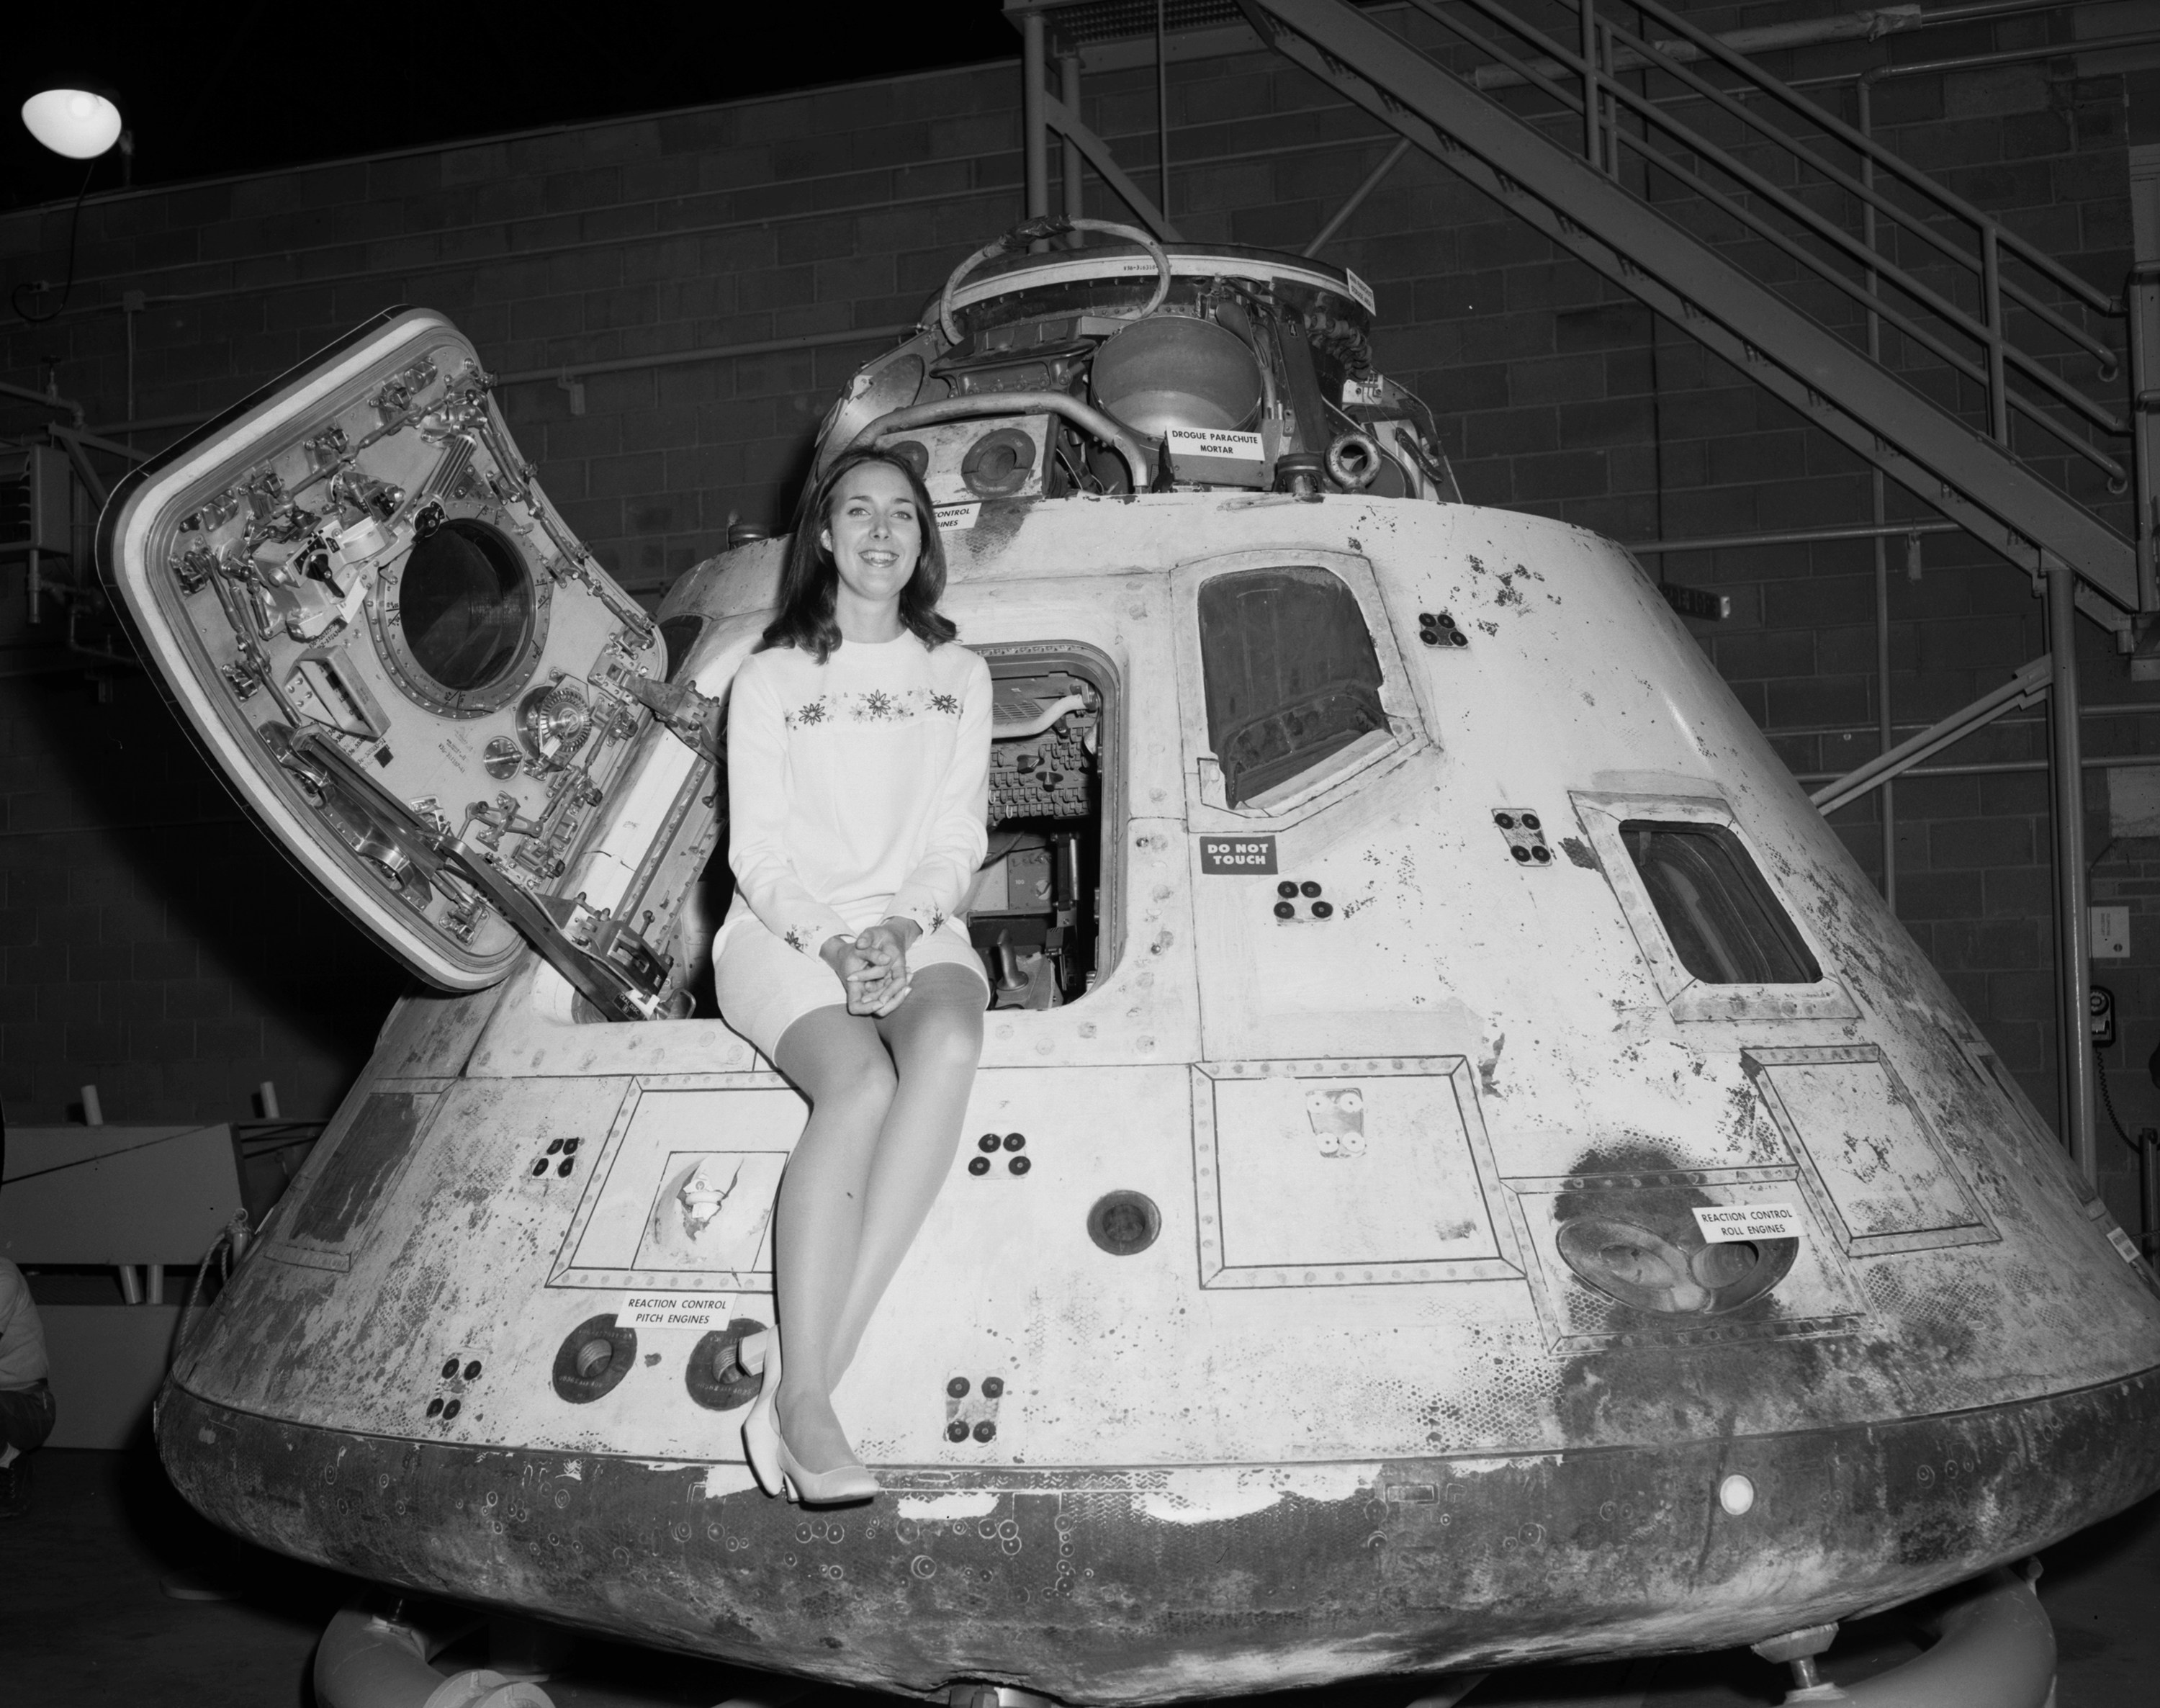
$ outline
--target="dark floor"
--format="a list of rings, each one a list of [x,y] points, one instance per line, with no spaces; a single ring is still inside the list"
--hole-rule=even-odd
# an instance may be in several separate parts
[[[335,1574],[292,1563],[226,1537],[198,1519],[171,1493],[148,1449],[126,1454],[46,1451],[37,1456],[33,1509],[27,1518],[0,1522],[0,1701],[10,1708],[70,1708],[109,1704],[138,1708],[313,1708],[307,1678],[316,1635],[356,1586]],[[2039,1592],[2055,1624],[2060,1660],[2059,1708],[2129,1708],[2160,1700],[2160,1497],[2048,1550]],[[1548,1702],[1571,1708],[1768,1708],[1783,1698],[1783,1674],[1744,1653],[1665,1660],[1651,1671],[1614,1667],[1541,1669],[1491,1679],[1472,1695],[1466,1708],[1524,1708]],[[759,1692],[756,1675],[598,1647],[576,1657],[577,1674],[608,1681],[641,1701],[693,1708]],[[1900,1633],[1879,1621],[1880,1629],[1849,1629],[1834,1653],[1833,1675],[1859,1676],[1913,1652]],[[1267,1708],[1399,1708],[1420,1693],[1405,1680],[1272,1700]],[[821,1690],[797,1708],[883,1708],[893,1700]],[[561,1708],[600,1708],[622,1695],[598,1696],[561,1679],[548,1687]],[[176,1600],[167,1589],[195,1581],[230,1586],[232,1600]]]

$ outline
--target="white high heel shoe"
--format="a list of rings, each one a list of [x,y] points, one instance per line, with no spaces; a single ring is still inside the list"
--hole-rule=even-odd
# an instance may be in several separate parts
[[[859,1463],[849,1463],[826,1472],[812,1472],[797,1459],[779,1433],[775,1407],[782,1371],[777,1328],[745,1337],[735,1348],[735,1362],[745,1373],[764,1378],[760,1393],[741,1428],[746,1458],[761,1487],[769,1497],[784,1493],[790,1501],[807,1505],[852,1504],[875,1499],[880,1491],[874,1477]]]
[[[735,1363],[747,1374],[763,1377],[761,1389],[740,1429],[747,1461],[761,1490],[770,1498],[780,1495],[785,1486],[780,1460],[781,1446],[774,1409],[781,1371],[776,1327],[744,1338],[735,1347]]]

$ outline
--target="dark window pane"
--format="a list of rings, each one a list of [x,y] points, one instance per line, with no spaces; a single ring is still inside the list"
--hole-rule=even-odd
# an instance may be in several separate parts
[[[1208,581],[1199,592],[1198,608],[1208,733],[1232,807],[1244,804],[1280,786],[1365,735],[1389,728],[1379,694],[1382,672],[1354,594],[1338,578],[1318,568],[1297,566],[1234,572]]]
[[[1622,838],[1684,967],[1695,976],[1709,984],[1815,984],[1822,979],[1818,963],[1736,835],[1724,826],[1630,820],[1621,825]]]
[[[454,517],[413,548],[401,581],[399,618],[414,661],[436,683],[452,691],[472,692],[494,683],[515,666],[530,636],[536,609],[532,581],[517,550],[505,537],[483,522]]]

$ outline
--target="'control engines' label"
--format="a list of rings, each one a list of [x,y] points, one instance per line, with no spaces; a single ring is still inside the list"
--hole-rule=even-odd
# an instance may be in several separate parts
[[[1803,1228],[1795,1206],[1789,1203],[1761,1204],[1693,1207],[1692,1213],[1706,1243],[1733,1243],[1803,1237]]]
[[[1201,868],[1203,874],[1274,875],[1277,870],[1275,838],[1272,834],[1256,836],[1203,836],[1201,839]]]

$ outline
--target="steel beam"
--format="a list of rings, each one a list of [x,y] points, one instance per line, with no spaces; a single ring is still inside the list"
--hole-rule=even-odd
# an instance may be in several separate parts
[[[2060,568],[2048,577],[2051,676],[2050,725],[2056,906],[2055,949],[2061,1043],[2059,1079],[2062,1136],[2090,1189],[2097,1187],[2097,1161],[2094,1146],[2097,1067],[2089,1034],[2090,958],[2089,871],[2085,859],[2084,787],[2072,578]]]
[[[1740,369],[1747,376],[2019,566],[2036,574],[2067,563],[2093,594],[2078,605],[2117,629],[2139,605],[2137,547],[1998,446],[1986,441],[1612,181],[1353,8],[1333,0],[1237,0],[1246,18],[1275,49],[1367,111]]]
[[[1118,164],[1107,143],[1084,124],[1062,101],[1045,93],[1042,101],[1042,112],[1046,123],[1077,148],[1089,163],[1160,242],[1183,242],[1180,231],[1131,178]]]
[[[1810,801],[1825,815],[1860,797],[2012,711],[2031,705],[2047,694],[2054,668],[2049,655],[2043,655],[2020,669],[2007,683],[1887,750],[1810,794]]]

